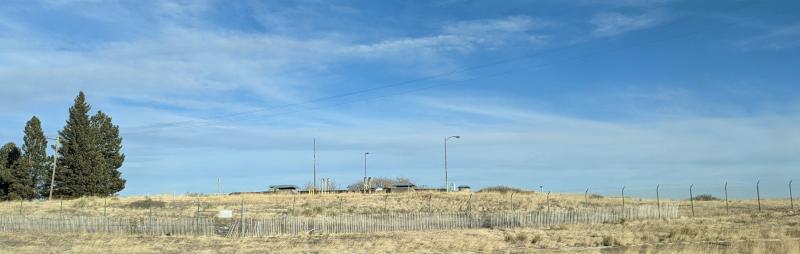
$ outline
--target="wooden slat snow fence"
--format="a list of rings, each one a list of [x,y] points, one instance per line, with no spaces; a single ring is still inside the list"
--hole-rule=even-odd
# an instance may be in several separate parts
[[[0,215],[0,231],[64,232],[79,233],[108,233],[131,234],[158,235],[187,235],[192,236],[215,235],[215,227],[212,219],[202,218],[120,218],[96,217],[72,216],[24,216],[14,215],[12,216]]]
[[[243,223],[235,222],[227,236],[259,237],[263,236],[331,233],[368,233],[392,231],[414,231],[437,230],[483,228],[505,228],[547,226],[569,224],[598,224],[618,222],[622,220],[635,220],[679,217],[678,206],[671,205],[667,206],[662,205],[660,213],[655,206],[644,206],[625,208],[624,212],[619,208],[590,208],[575,210],[519,212],[515,213],[470,214],[466,213],[442,213],[432,214],[428,213],[343,215],[310,217],[288,216],[281,216],[269,218],[245,218]]]
[[[197,236],[221,234],[229,236],[254,237],[267,236],[330,233],[366,233],[396,231],[414,231],[483,228],[505,228],[547,226],[569,224],[593,224],[614,223],[623,220],[634,220],[664,218],[677,218],[679,207],[675,205],[662,205],[660,211],[654,206],[641,206],[621,208],[609,207],[585,208],[574,210],[562,210],[496,213],[421,213],[342,215],[307,217],[286,215],[266,218],[245,218],[243,222],[238,220],[220,227],[216,227],[213,219],[203,218],[141,218],[137,219],[123,218],[52,216],[42,217],[11,215],[0,215],[0,231],[68,232],[91,233],[113,233],[159,235],[186,235]]]

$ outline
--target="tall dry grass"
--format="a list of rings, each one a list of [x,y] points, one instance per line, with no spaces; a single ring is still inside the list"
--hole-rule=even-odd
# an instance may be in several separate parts
[[[376,194],[345,193],[316,195],[302,194],[251,194],[228,196],[196,196],[172,195],[140,196],[113,198],[98,198],[92,197],[69,200],[37,201],[12,201],[0,202],[0,214],[51,215],[61,214],[74,215],[143,217],[148,215],[171,217],[204,216],[212,216],[222,209],[239,211],[243,201],[246,215],[252,217],[281,215],[285,214],[306,216],[327,215],[393,213],[426,212],[435,213],[472,212],[539,211],[548,209],[577,209],[583,207],[619,207],[623,204],[621,198],[607,197],[598,197],[590,198],[587,203],[583,195],[553,193],[548,197],[545,193],[531,192],[485,192],[475,193],[453,192],[449,193],[433,192],[414,192],[410,193]],[[728,214],[724,201],[694,201],[694,216],[714,216]],[[755,200],[738,200],[729,202],[729,214],[757,213],[758,207]],[[762,200],[762,211],[784,211],[789,208],[788,200]],[[691,216],[690,202],[685,200],[661,200],[662,204],[670,203],[681,205],[681,215]],[[626,198],[625,206],[656,205],[656,201],[651,199]]]

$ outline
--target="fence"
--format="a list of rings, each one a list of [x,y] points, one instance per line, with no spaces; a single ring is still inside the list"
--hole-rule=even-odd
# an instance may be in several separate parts
[[[260,219],[256,218],[250,219],[245,218],[243,223],[235,223],[229,232],[228,236],[236,236],[255,237],[277,235],[291,235],[315,233],[368,233],[392,231],[416,231],[484,228],[508,228],[546,226],[572,224],[598,224],[619,222],[624,219],[631,220],[666,218],[677,218],[679,214],[679,206],[671,205],[649,206],[628,207],[624,209],[607,207],[590,208],[575,210],[547,211],[538,211],[522,213],[494,213],[480,214],[458,213],[433,214],[425,213],[393,214],[369,215],[347,215],[308,217],[286,216]]]
[[[0,231],[70,232],[89,233],[113,233],[159,235],[190,235],[194,236],[217,235],[252,237],[317,233],[367,233],[393,231],[414,231],[483,228],[506,228],[544,226],[568,224],[598,224],[640,219],[675,218],[679,216],[679,206],[669,204],[660,206],[642,206],[621,208],[603,207],[568,210],[476,214],[472,213],[427,213],[342,215],[309,217],[293,216],[282,216],[266,218],[248,218],[226,222],[203,218],[158,218],[154,217],[141,219],[97,217],[72,217],[66,216],[36,217],[15,215],[7,216],[0,216]]]
[[[122,218],[96,217],[72,216],[46,216],[38,217],[13,215],[11,216],[0,216],[0,231],[20,231],[74,233],[110,233],[156,235],[177,235],[204,236],[216,234],[216,228],[213,220],[206,218]]]

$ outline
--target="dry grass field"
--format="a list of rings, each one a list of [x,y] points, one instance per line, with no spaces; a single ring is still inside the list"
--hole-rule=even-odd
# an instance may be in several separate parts
[[[454,192],[449,193],[433,192],[414,192],[391,194],[370,194],[350,193],[317,195],[299,194],[257,194],[209,196],[187,196],[159,195],[146,197],[140,196],[112,198],[85,198],[69,200],[10,202],[0,202],[0,214],[51,215],[63,214],[67,215],[116,216],[147,216],[151,215],[165,217],[196,216],[199,210],[201,216],[213,216],[218,210],[227,209],[238,212],[244,202],[246,216],[251,217],[262,217],[287,214],[304,216],[356,214],[397,213],[420,212],[443,213],[471,211],[476,212],[535,211],[550,209],[577,209],[583,207],[613,207],[622,206],[621,197],[590,197],[588,206],[583,195],[552,193],[548,198],[546,194],[537,192],[480,192],[476,193]],[[726,214],[725,201],[695,201],[695,216],[713,216]],[[731,200],[729,206],[731,214],[758,212],[756,200]],[[783,211],[789,209],[789,200],[771,199],[761,201],[763,211]],[[662,204],[670,203],[681,205],[682,215],[691,216],[690,202],[686,200],[671,200],[661,199]],[[626,206],[649,205],[656,205],[656,200],[627,197]]]
[[[295,236],[240,238],[118,235],[108,234],[49,234],[17,232],[0,232],[0,253],[272,253],[498,253],[561,252],[600,253],[800,253],[800,214],[788,210],[788,200],[762,200],[762,212],[758,213],[756,201],[731,201],[731,214],[726,214],[724,201],[695,201],[695,218],[688,207],[688,201],[661,201],[666,202],[680,202],[682,215],[679,219],[636,221],[623,221],[618,223],[595,225],[565,225],[545,227],[506,229],[481,229],[415,232],[390,232],[366,234],[320,234]],[[201,216],[210,216],[221,209],[238,210],[243,200],[247,216],[272,216],[282,214],[300,215],[419,212],[496,211],[527,211],[547,209],[547,198],[544,194],[531,192],[515,193],[512,200],[511,193],[440,193],[419,192],[400,194],[341,194],[331,195],[252,194],[240,196],[213,196],[195,197],[166,195],[150,197],[153,212],[160,216],[195,216],[199,204]],[[151,204],[146,197],[124,197],[111,199],[87,198],[72,200],[23,202],[21,213],[39,215],[65,214],[74,215],[101,215],[105,212],[109,216],[149,216]],[[550,208],[575,209],[586,205],[582,195],[550,194]],[[590,206],[620,206],[620,198],[596,198],[590,200]],[[20,213],[20,202],[2,202],[0,206],[0,214]],[[655,204],[654,200],[626,198],[626,205]]]

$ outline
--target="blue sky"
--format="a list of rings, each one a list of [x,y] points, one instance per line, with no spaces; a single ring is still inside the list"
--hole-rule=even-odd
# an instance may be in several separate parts
[[[334,178],[341,186],[357,181],[363,173],[363,152],[368,151],[370,176],[407,177],[422,185],[439,186],[443,183],[442,137],[461,134],[449,147],[450,181],[475,187],[502,185],[563,191],[617,192],[622,185],[647,196],[657,183],[680,196],[693,182],[700,191],[718,195],[724,180],[747,197],[758,178],[769,195],[782,196],[789,178],[800,179],[800,106],[797,68],[800,64],[800,18],[796,14],[800,3],[789,1],[604,1],[582,0],[548,1],[76,1],[7,1],[0,10],[0,140],[21,143],[24,124],[34,114],[42,119],[46,134],[54,135],[67,119],[67,110],[78,91],[85,91],[95,110],[107,111],[121,128],[127,161],[121,170],[128,183],[123,195],[215,191],[216,177],[221,177],[224,191],[258,191],[272,184],[303,184],[311,179],[311,139],[317,138],[318,176]]]

